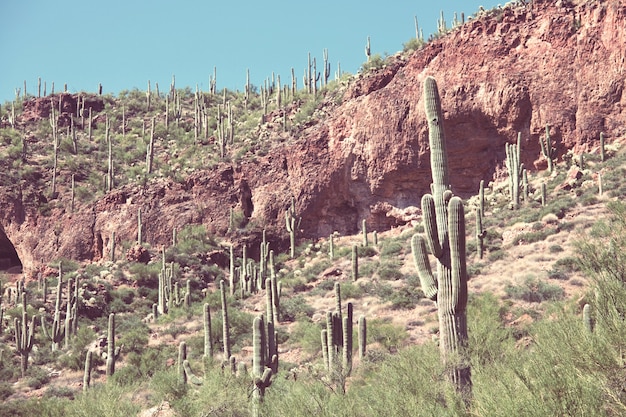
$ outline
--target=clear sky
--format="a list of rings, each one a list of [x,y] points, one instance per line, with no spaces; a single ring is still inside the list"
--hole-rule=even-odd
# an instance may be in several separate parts
[[[322,68],[323,50],[327,49],[333,77],[339,62],[344,72],[356,73],[367,58],[364,52],[367,36],[371,37],[371,53],[383,56],[402,50],[404,44],[415,36],[414,15],[426,37],[436,31],[436,23],[442,9],[449,26],[455,11],[470,17],[481,5],[488,9],[497,5],[498,1],[480,0],[401,1],[337,0],[298,1],[276,0],[255,1],[249,0],[169,0],[110,0],[103,2],[84,0],[0,0],[0,104],[13,99],[16,91],[26,81],[28,94],[36,94],[38,77],[47,83],[48,93],[54,81],[56,93],[67,83],[69,92],[97,90],[98,83],[102,83],[104,92],[118,94],[121,90],[146,89],[148,80],[159,83],[160,91],[168,89],[173,74],[177,77],[175,86],[208,89],[213,67],[217,67],[217,89],[243,90],[248,68],[252,84],[259,86],[274,73],[280,75],[283,83],[291,80],[292,66],[301,86],[308,53],[317,58],[319,72]]]

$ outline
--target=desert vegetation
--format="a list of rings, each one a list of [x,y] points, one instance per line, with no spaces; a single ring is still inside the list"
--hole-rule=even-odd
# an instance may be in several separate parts
[[[548,128],[542,141],[547,170],[526,171],[520,162],[520,143],[506,145],[506,178],[484,185],[470,198],[451,197],[443,134],[435,129],[442,113],[434,79],[426,79],[427,109],[430,121],[433,192],[422,199],[423,221],[386,231],[372,230],[364,221],[360,233],[307,240],[297,234],[300,216],[293,203],[283,215],[284,252],[266,233],[253,247],[234,237],[252,235],[264,226],[248,223],[243,213],[231,209],[229,232],[221,236],[196,223],[174,231],[166,247],[154,247],[144,238],[139,214],[136,241],[109,240],[103,260],[85,263],[69,259],[46,259],[36,279],[25,280],[10,274],[0,274],[0,416],[85,416],[154,415],[199,416],[441,416],[542,416],[565,415],[617,416],[626,414],[626,214],[624,178],[626,155],[617,140],[593,153],[555,158]],[[62,94],[50,95],[50,118],[21,126],[9,123],[0,127],[0,184],[8,195],[14,193],[45,217],[59,204],[72,213],[125,184],[147,184],[166,178],[181,182],[198,170],[264,156],[335,109],[352,77],[348,74],[318,87],[315,77],[300,91],[273,79],[259,89],[249,84],[243,92],[178,90],[173,79],[169,92],[133,90],[106,96],[82,93],[77,96],[75,113],[66,119],[55,110],[69,98]],[[23,112],[27,98],[2,107],[0,117]],[[363,71],[375,71],[382,57],[370,56]],[[423,43],[416,26],[416,43]]]

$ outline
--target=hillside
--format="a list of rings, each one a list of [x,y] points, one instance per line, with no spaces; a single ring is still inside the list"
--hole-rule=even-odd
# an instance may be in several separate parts
[[[365,66],[361,73],[295,90],[288,81],[273,80],[261,87],[249,86],[242,92],[181,89],[173,84],[167,92],[128,90],[116,96],[85,93],[20,98],[0,109],[0,279],[3,283],[0,334],[0,398],[7,400],[0,410],[11,415],[115,415],[247,415],[253,388],[269,381],[248,378],[257,338],[252,328],[254,316],[272,316],[270,305],[274,301],[278,363],[260,411],[265,415],[524,415],[619,415],[626,411],[623,304],[625,299],[621,249],[625,248],[623,177],[626,172],[624,103],[626,5],[621,1],[535,1],[477,13],[471,20],[430,41]],[[432,75],[439,85],[452,191],[464,200],[469,301],[468,328],[474,388],[472,402],[449,387],[437,351],[440,335],[436,304],[424,297],[412,254],[411,236],[425,232],[420,201],[433,181],[422,85]],[[329,372],[320,338],[337,303],[354,308],[353,372],[350,376]],[[519,161],[526,169],[527,182],[519,179],[520,204],[513,203],[509,147],[518,144]],[[107,330],[110,313],[115,315],[119,355],[114,375],[108,375]],[[36,317],[33,350],[16,346],[16,334],[25,334],[22,295],[26,294],[26,317]],[[199,387],[181,383],[180,343],[186,343],[190,368],[204,381]],[[474,227],[480,181],[485,184],[484,239],[479,241]],[[212,311],[212,360],[205,359],[204,304]],[[358,354],[359,316],[367,318],[367,353]],[[83,370],[88,351],[93,352],[91,388],[83,393]],[[592,305],[596,329],[591,337],[582,320],[584,305]],[[264,287],[266,280],[281,287],[274,296]],[[552,140],[547,157],[540,148],[543,140]],[[389,390],[376,390],[383,376]],[[229,372],[231,352],[237,371]],[[290,227],[295,235],[295,246],[290,246]],[[159,294],[169,292],[168,307]],[[402,390],[402,400],[390,394]]]

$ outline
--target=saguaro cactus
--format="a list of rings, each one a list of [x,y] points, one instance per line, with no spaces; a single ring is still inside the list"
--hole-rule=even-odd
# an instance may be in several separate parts
[[[449,378],[458,391],[467,398],[471,393],[471,375],[466,350],[468,340],[466,315],[467,293],[467,284],[464,211],[461,198],[453,197],[449,187],[443,120],[440,99],[435,79],[429,76],[424,82],[424,101],[429,130],[430,156],[433,182],[432,187],[433,195],[425,194],[422,199],[422,207],[426,237],[432,253],[437,260],[437,279],[435,280],[428,261],[423,238],[417,235],[412,238],[414,260],[419,273],[422,288],[427,297],[437,301],[440,336],[440,347],[442,360],[449,369]]]
[[[259,416],[259,411],[258,406],[263,401],[265,389],[271,385],[271,380],[272,372],[271,368],[265,366],[266,360],[265,356],[267,352],[267,346],[264,320],[262,316],[257,316],[253,322],[253,373],[254,387],[252,399],[253,403],[253,416]]]
[[[108,326],[107,343],[106,375],[109,377],[113,376],[115,369],[115,363],[121,352],[121,347],[116,348],[115,343],[115,314],[111,313],[109,316]]]
[[[92,362],[92,358],[93,352],[90,350],[88,350],[86,356],[84,369],[83,382],[83,391],[87,391],[90,386],[91,380]]]
[[[223,332],[223,343],[224,361],[228,361],[230,357],[230,344],[229,325],[227,307],[227,303],[226,290],[224,280],[220,280],[220,284],[221,300],[222,308]]]
[[[506,165],[509,176],[509,188],[512,208],[517,209],[520,204],[520,196],[519,192],[522,181],[523,165],[520,161],[521,139],[521,133],[518,133],[517,144],[505,144],[505,149],[507,158],[506,161]]]
[[[358,249],[357,245],[353,245],[352,250],[351,260],[352,278],[353,281],[357,281],[358,277]]]
[[[296,231],[299,227],[301,221],[301,217],[296,215],[295,205],[295,201],[292,197],[291,205],[289,209],[285,212],[286,228],[289,234],[290,238],[290,256],[292,259],[295,258],[295,237]]]
[[[41,325],[45,337],[51,340],[51,349],[53,352],[57,350],[61,341],[62,341],[65,335],[65,328],[62,321],[61,316],[62,283],[62,270],[60,266],[55,301],[55,310],[52,325],[49,331],[46,325],[46,319],[42,314],[41,319]],[[66,317],[66,322],[70,318]],[[69,286],[68,288],[68,294],[69,292]]]
[[[554,148],[553,148],[549,131],[549,125],[546,125],[546,133],[544,138],[540,137],[540,141],[541,149],[543,155],[546,159],[548,164],[548,169],[551,174],[554,166],[553,157]]]
[[[23,378],[27,372],[29,354],[33,347],[34,340],[35,316],[32,317],[29,325],[28,320],[25,294],[22,297],[22,318],[21,322],[18,318],[14,318],[14,324],[16,347],[16,352],[21,356],[21,374]]]

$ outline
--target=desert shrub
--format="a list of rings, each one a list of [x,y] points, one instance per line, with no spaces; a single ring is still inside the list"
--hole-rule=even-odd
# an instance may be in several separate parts
[[[362,298],[365,293],[364,288],[360,285],[356,283],[350,281],[346,281],[341,284],[341,293],[342,299],[357,299]]]
[[[28,373],[26,382],[29,387],[33,389],[38,389],[50,382],[50,377],[47,371],[37,366],[32,366],[28,368]]]
[[[505,320],[508,311],[506,306],[502,303],[491,293],[484,293],[479,295],[470,297],[468,304],[468,328],[472,331],[468,331],[470,355],[473,363],[484,365],[496,363],[506,354],[513,350],[515,341],[510,328],[505,327]]]
[[[303,269],[301,275],[307,282],[312,282],[318,280],[321,273],[329,267],[331,266],[331,261],[327,259],[323,259],[318,261],[314,262],[308,267]]]
[[[505,293],[510,297],[514,299],[518,299],[529,302],[555,301],[563,298],[564,292],[560,286],[548,283],[533,277],[528,277],[522,285],[514,285],[509,283],[505,287]]]
[[[123,415],[138,415],[141,406],[133,401],[132,396],[128,395],[128,387],[121,386],[118,384],[98,384],[85,392],[78,395],[71,401],[66,401],[62,416],[67,417],[91,416],[104,417],[115,417]]]
[[[424,298],[424,294],[420,288],[415,286],[405,286],[391,293],[389,297],[385,300],[391,302],[391,308],[395,310],[405,309],[403,310],[413,309],[422,298]]]
[[[385,61],[381,55],[379,54],[374,54],[370,56],[369,60],[363,63],[361,67],[362,72],[367,72],[371,70],[381,69],[384,65]]]
[[[367,341],[368,345],[372,343],[379,343],[389,351],[395,351],[401,346],[402,346],[407,337],[407,333],[403,327],[393,324],[387,320],[379,319],[374,319],[367,322]]]
[[[402,243],[396,240],[384,240],[380,245],[380,254],[381,258],[396,256],[400,255],[403,251],[404,247],[403,247]]]
[[[141,263],[134,263],[130,265],[129,270],[131,274],[132,279],[134,279],[138,287],[152,288],[156,288],[158,285],[158,277],[161,269],[161,265],[156,263],[148,264],[148,265]]]
[[[469,278],[480,275],[482,270],[483,267],[484,269],[485,264],[481,262],[474,262],[468,265],[467,266],[467,272],[468,278]]]
[[[498,260],[503,259],[506,257],[506,252],[503,250],[499,249],[488,253],[487,258],[490,262],[494,262]]]
[[[511,244],[513,245],[528,244],[543,241],[549,236],[557,233],[559,229],[552,227],[547,227],[538,230],[533,228],[533,231],[528,232],[519,234],[512,240]]]
[[[71,388],[67,386],[58,386],[54,385],[56,386],[51,386],[47,388],[44,394],[44,398],[66,398],[72,400],[76,396],[77,392],[76,390]]]
[[[292,322],[304,317],[311,317],[316,310],[308,304],[306,302],[303,296],[297,294],[297,296],[281,299],[280,306],[280,317],[281,321],[287,321]]]
[[[77,333],[71,340],[70,344],[71,348],[69,351],[63,353],[57,360],[60,365],[76,371],[84,369],[84,365],[86,356],[87,349],[91,343],[96,340],[96,333],[88,326],[79,326]]]
[[[368,258],[377,255],[378,252],[376,248],[369,246],[365,247],[359,246],[357,250],[359,259],[360,258]],[[350,259],[351,257],[351,251],[350,253]]]
[[[377,270],[378,276],[383,280],[398,280],[404,277],[402,273],[401,273],[399,269],[403,264],[398,260],[394,259],[395,260],[381,261],[381,262]]]
[[[4,401],[8,398],[14,393],[13,384],[7,381],[4,381],[0,382],[0,401]]]
[[[404,52],[415,51],[423,47],[425,43],[422,39],[412,38],[410,40],[403,44],[403,50]]]
[[[563,251],[564,250],[560,245],[556,244],[555,245],[551,245],[548,249],[550,253],[558,253]]]
[[[325,323],[325,322],[318,324],[312,322],[308,317],[300,317],[296,322],[294,327],[290,335],[289,340],[290,342],[299,344],[306,353],[310,355],[314,355],[321,351],[321,332]]]

